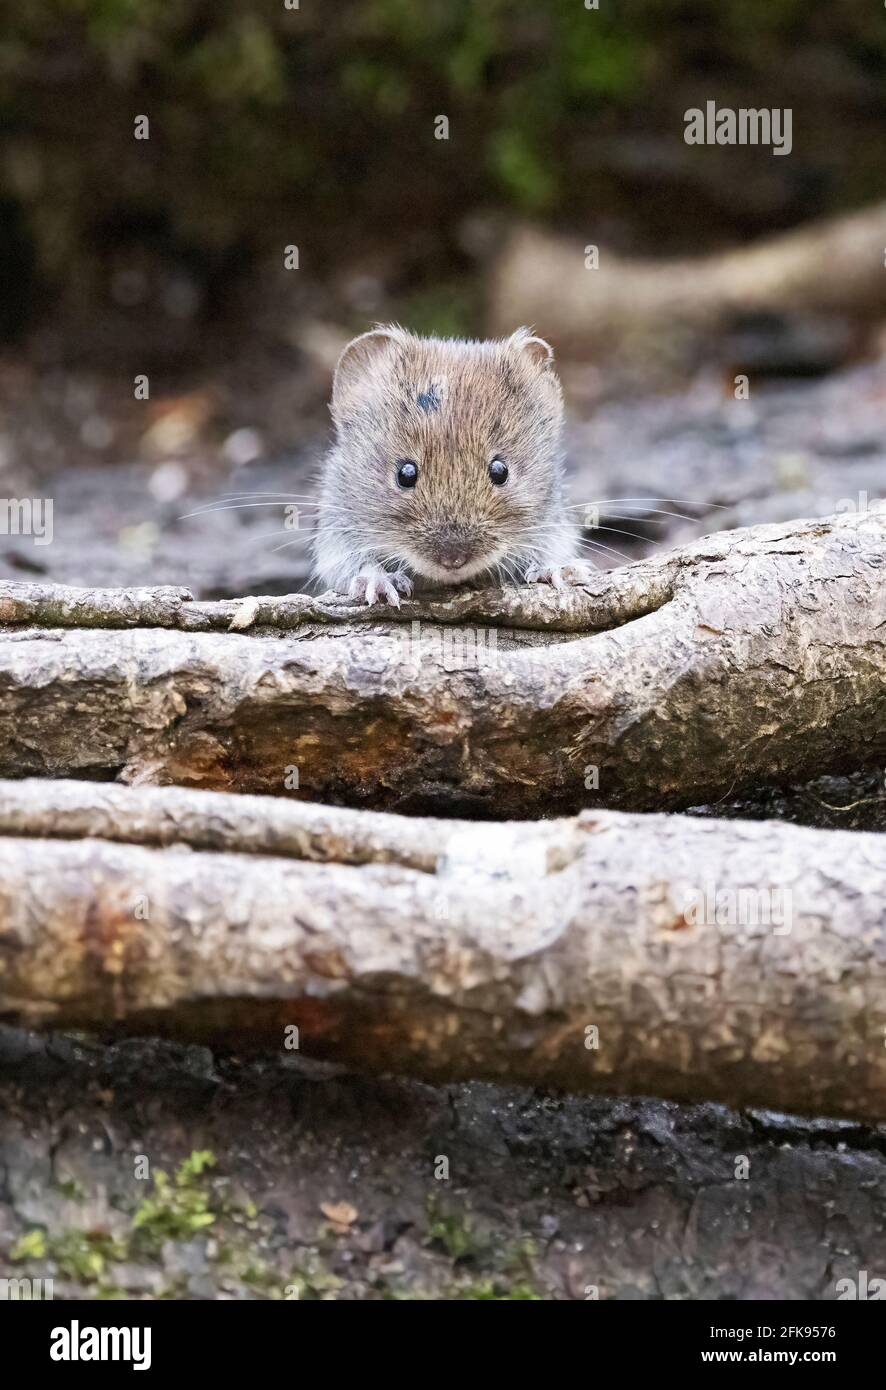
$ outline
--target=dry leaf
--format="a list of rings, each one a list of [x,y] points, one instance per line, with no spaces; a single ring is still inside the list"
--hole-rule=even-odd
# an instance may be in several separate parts
[[[332,1224],[337,1234],[346,1234],[349,1227],[357,1220],[358,1212],[354,1206],[345,1201],[335,1203],[325,1202],[320,1204],[320,1209]]]

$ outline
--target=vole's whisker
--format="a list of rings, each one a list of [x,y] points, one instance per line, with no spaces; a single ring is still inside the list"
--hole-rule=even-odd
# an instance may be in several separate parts
[[[498,563],[497,568],[503,571],[508,579],[515,585],[520,584],[520,578],[512,563],[502,558]]]
[[[297,543],[300,540],[304,538],[300,536],[298,536],[291,540],[274,547],[271,547],[269,553],[276,553],[286,549]]]
[[[618,519],[633,519],[646,521],[647,517],[652,514],[690,521],[702,521],[705,516],[694,516],[667,509],[653,508],[643,508],[639,515],[618,518],[616,514],[608,512],[604,509],[600,510],[601,515],[614,516]],[[586,511],[591,509],[594,504],[581,504],[580,508]],[[651,523],[655,525],[664,523]],[[589,529],[597,529],[590,526]]]
[[[285,491],[267,490],[231,494],[220,494],[222,500],[235,500],[259,497],[267,497],[272,498],[277,497],[298,499],[316,496],[316,494],[299,494]]]
[[[292,535],[291,528],[281,528],[283,529],[263,534],[250,538],[257,541],[261,541],[281,535]],[[292,537],[292,540],[288,543],[293,544],[300,540],[305,541],[310,541],[311,537],[311,533],[304,531],[300,531]],[[275,547],[272,549],[278,549],[282,547]]]
[[[205,505],[189,513],[181,515],[176,519],[180,520],[192,518],[198,516],[213,515],[221,512],[242,510],[263,507],[274,507],[280,509],[288,504],[282,501],[265,501],[263,502],[217,503]],[[312,508],[318,510],[323,509],[324,503],[301,503],[297,510]]]
[[[295,502],[305,505],[319,505],[321,501],[316,494],[300,494],[261,492],[263,493],[224,494],[199,505],[207,509],[216,506],[222,506],[238,502],[245,504],[258,501],[270,505],[284,505],[290,502]]]
[[[521,528],[520,533],[520,537],[534,535],[543,536],[562,536],[562,526],[552,523],[529,527]]]
[[[596,550],[603,551],[615,555],[629,563],[632,558],[616,548],[606,546],[601,543],[588,540],[580,539],[578,543],[581,546]]]
[[[612,497],[590,500],[590,501],[567,504],[570,509],[614,503],[629,504],[627,503],[643,504],[650,502],[665,501],[677,505],[690,505],[698,508],[713,509],[729,509],[729,504],[717,504],[710,501],[699,501],[695,499],[682,499],[669,496],[661,497]]]
[[[664,542],[645,537],[639,534],[620,528],[615,528],[607,526],[596,526],[591,528],[594,532],[599,531],[607,531],[620,534],[649,545],[660,546],[664,544]]]

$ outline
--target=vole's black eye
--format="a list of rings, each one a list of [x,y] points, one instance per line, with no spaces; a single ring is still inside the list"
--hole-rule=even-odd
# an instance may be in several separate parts
[[[498,486],[502,485],[506,482],[509,475],[509,471],[507,466],[501,458],[495,456],[489,465],[489,475],[493,484]]]
[[[415,486],[418,478],[418,466],[413,460],[400,460],[397,465],[396,478],[398,485],[402,488],[411,488]]]

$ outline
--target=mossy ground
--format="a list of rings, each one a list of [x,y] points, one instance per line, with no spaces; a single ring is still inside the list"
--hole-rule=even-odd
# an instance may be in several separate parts
[[[138,1040],[109,1047],[70,1037],[35,1038],[0,1029],[0,1277],[52,1277],[59,1298],[504,1301],[686,1298],[835,1297],[835,1279],[860,1268],[877,1268],[886,1213],[886,1141],[879,1132],[855,1125],[651,1102],[563,1097],[483,1085],[440,1087],[335,1074],[293,1056],[250,1061]],[[749,1157],[749,1179],[736,1180],[735,1155]]]

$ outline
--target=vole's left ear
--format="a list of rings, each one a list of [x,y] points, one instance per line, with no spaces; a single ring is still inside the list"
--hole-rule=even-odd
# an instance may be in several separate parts
[[[520,327],[511,337],[509,342],[519,354],[544,370],[551,368],[554,362],[554,351],[551,345],[544,339],[534,334],[529,327]]]
[[[331,412],[337,423],[341,423],[352,406],[371,389],[373,378],[395,356],[398,349],[402,347],[407,335],[398,325],[380,325],[354,338],[346,345],[339,358],[334,374],[331,407]]]

